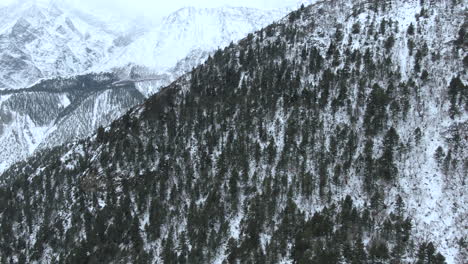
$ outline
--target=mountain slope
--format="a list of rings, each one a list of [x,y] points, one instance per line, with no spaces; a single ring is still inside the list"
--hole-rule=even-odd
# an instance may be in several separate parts
[[[39,153],[26,162],[16,164],[1,176],[0,200],[1,224],[0,250],[4,261],[20,259],[24,262],[171,263],[433,263],[463,263],[466,258],[466,215],[467,105],[465,60],[467,44],[462,36],[465,4],[451,1],[424,3],[417,1],[325,1],[292,13],[286,18],[216,53],[205,63],[162,90],[88,140]]]

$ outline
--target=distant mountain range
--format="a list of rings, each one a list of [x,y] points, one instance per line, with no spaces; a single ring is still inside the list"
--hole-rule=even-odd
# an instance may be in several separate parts
[[[91,72],[107,71],[116,67],[124,67],[129,64],[148,67],[154,72],[159,74],[168,72],[181,60],[195,52],[210,51],[239,39],[247,33],[252,32],[283,16],[289,10],[278,10],[268,11],[250,8],[236,7],[215,8],[211,9],[183,8],[166,17],[154,27],[144,24],[140,25],[133,21],[121,21],[125,26],[113,20],[105,21],[100,18],[66,6],[33,1],[26,1],[0,9],[0,89],[10,89],[25,88],[41,79],[70,76]]]

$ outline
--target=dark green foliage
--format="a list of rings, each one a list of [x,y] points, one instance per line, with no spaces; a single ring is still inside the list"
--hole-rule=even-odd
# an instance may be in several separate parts
[[[458,33],[457,39],[456,39],[454,44],[460,47],[465,47],[465,49],[468,45],[468,41],[466,32],[466,28],[467,24],[465,22],[461,27]]]
[[[448,88],[448,93],[450,100],[450,107],[449,112],[450,116],[452,119],[457,115],[461,112],[460,106],[463,110],[463,108],[468,108],[468,88],[463,83],[460,79],[459,77],[454,77],[451,81]],[[465,106],[462,104],[465,103]]]
[[[415,27],[414,27],[413,23],[411,23],[408,28],[407,30],[407,34],[411,36],[414,35],[415,31]]]
[[[389,252],[387,244],[384,241],[378,240],[371,242],[370,252],[369,252],[371,260],[375,263],[378,262],[383,261],[389,258]]]
[[[399,137],[397,133],[392,126],[387,132],[384,138],[383,147],[384,147],[382,156],[378,159],[377,173],[378,171],[379,176],[388,181],[393,180],[396,176],[398,172],[395,163],[394,163],[396,147],[398,146],[399,142]]]
[[[97,142],[102,143],[106,141],[106,136],[104,128],[101,125],[97,130],[96,138]]]
[[[409,51],[409,55],[412,56],[413,54],[413,52],[415,45],[412,39],[408,39],[407,44],[408,49]]]
[[[380,132],[386,120],[387,116],[386,107],[388,102],[388,98],[385,92],[378,84],[374,84],[370,95],[368,101],[364,118],[364,123],[366,127],[366,133],[371,136],[372,136]]]
[[[416,264],[446,264],[445,259],[440,253],[436,253],[436,250],[432,242],[428,242],[430,243],[422,243],[419,248],[417,255],[417,260]]]
[[[434,154],[434,158],[437,162],[438,165],[441,166],[443,159],[445,155],[443,148],[440,145],[436,150],[436,152]]]
[[[359,34],[361,29],[361,26],[359,22],[355,22],[357,23],[353,24],[352,29],[352,33],[355,34]]]
[[[393,35],[392,35],[388,37],[385,42],[384,46],[387,52],[389,52],[393,47],[395,43],[395,40]]]

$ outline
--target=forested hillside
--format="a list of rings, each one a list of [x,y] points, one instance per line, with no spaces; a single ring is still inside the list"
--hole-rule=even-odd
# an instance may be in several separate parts
[[[320,2],[293,12],[282,20],[216,53],[203,64],[162,90],[106,128],[99,128],[95,136],[77,143],[43,151],[26,161],[17,164],[0,176],[0,262],[10,263],[357,263],[464,263],[467,258],[466,192],[468,123],[467,76],[466,3],[462,1],[376,1],[337,0]]]

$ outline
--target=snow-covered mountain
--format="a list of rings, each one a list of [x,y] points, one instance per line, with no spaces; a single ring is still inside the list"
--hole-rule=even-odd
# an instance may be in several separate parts
[[[130,64],[149,67],[153,72],[160,73],[169,71],[178,61],[199,50],[210,51],[239,39],[246,34],[266,25],[285,14],[287,10],[266,11],[257,9],[229,7],[206,9],[192,8],[183,8],[164,18],[162,22],[138,24],[131,20],[116,21],[108,18],[104,20],[68,6],[46,1],[24,1],[0,9],[0,89],[22,88],[27,87],[39,80],[62,76],[71,76],[88,72],[102,72],[117,67],[124,67]]]
[[[393,0],[389,1],[341,0],[320,2],[304,8],[224,49],[219,50],[204,63],[160,91],[90,138],[38,153],[26,161],[16,164],[0,176],[0,262],[43,263],[302,263],[365,264],[372,263],[465,264],[468,257],[466,218],[468,210],[466,181],[468,153],[468,97],[467,90],[468,42],[466,38],[466,3],[462,1]],[[67,100],[54,100],[54,104],[67,105]],[[95,82],[88,80],[89,87],[96,87]]]

